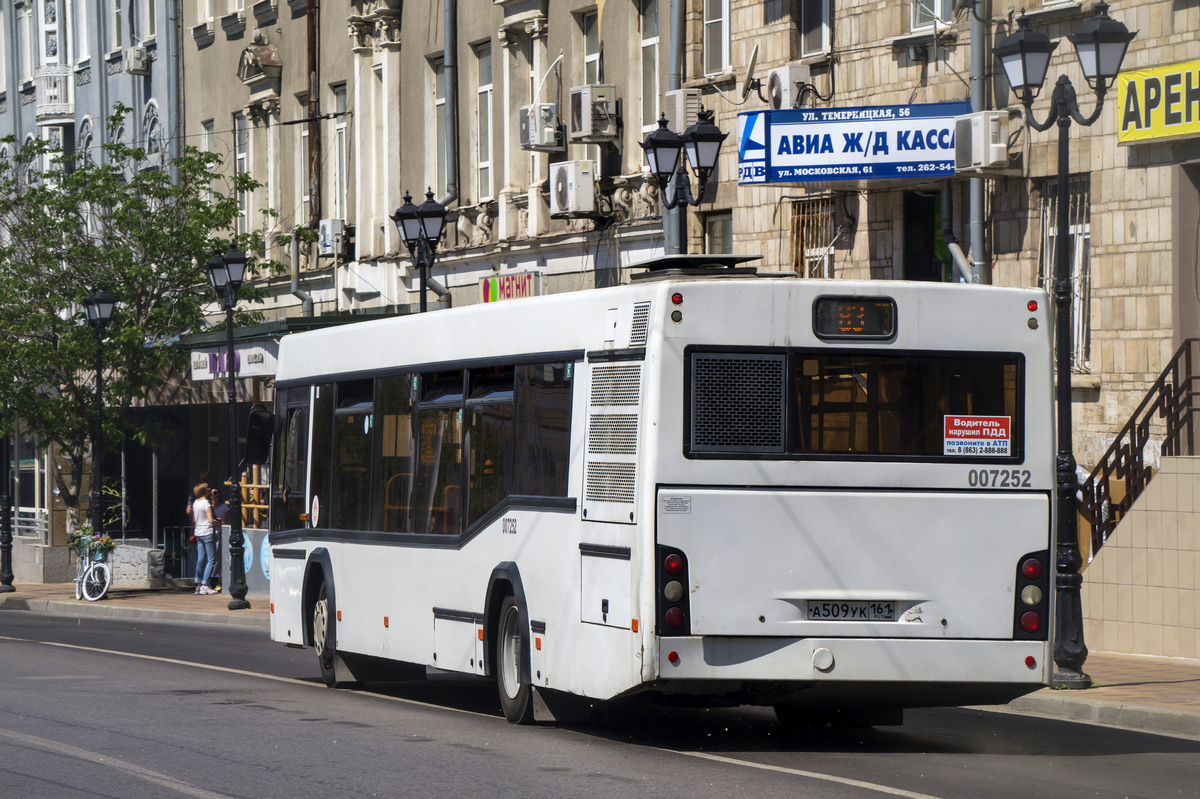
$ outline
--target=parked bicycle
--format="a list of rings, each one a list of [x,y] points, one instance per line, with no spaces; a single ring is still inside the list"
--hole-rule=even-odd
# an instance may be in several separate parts
[[[75,582],[75,597],[78,601],[82,597],[90,601],[97,601],[105,597],[111,584],[111,571],[107,561],[108,554],[115,546],[112,538],[106,535],[93,535],[89,525],[83,525],[77,532],[70,534],[70,543],[75,547],[80,557]]]

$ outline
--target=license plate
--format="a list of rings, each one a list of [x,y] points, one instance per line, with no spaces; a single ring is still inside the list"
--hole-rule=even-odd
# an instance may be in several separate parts
[[[807,604],[808,620],[867,621],[894,621],[895,603],[890,601],[831,601],[809,600]]]

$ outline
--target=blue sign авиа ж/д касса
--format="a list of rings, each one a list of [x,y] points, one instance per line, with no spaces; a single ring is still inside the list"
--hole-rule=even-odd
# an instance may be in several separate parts
[[[807,108],[739,113],[739,184],[784,183],[917,177],[949,177],[955,175],[954,156],[955,117],[970,113],[970,102],[964,102],[849,108]]]

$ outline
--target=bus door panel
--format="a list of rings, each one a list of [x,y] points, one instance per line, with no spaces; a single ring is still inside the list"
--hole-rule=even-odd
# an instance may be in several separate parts
[[[631,627],[631,573],[630,552],[628,548],[580,544],[581,568],[581,622],[626,629]]]
[[[270,566],[271,578],[271,603],[273,610],[270,616],[272,640],[288,644],[303,645],[304,641],[303,609],[301,596],[305,563],[304,551],[281,547],[272,549]]]
[[[659,491],[657,543],[681,551],[687,562],[686,613],[692,635],[745,635],[1003,639],[1012,637],[1016,578],[1023,555],[1050,548],[1050,497],[1047,493],[677,488]]]

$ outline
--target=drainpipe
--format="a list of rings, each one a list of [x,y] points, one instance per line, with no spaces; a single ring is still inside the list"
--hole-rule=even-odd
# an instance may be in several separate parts
[[[952,216],[951,183],[949,179],[943,179],[941,191],[941,202],[942,206],[941,223],[942,236],[951,254],[956,281],[967,282],[972,282],[972,267],[953,232]]]
[[[971,265],[970,282],[988,284],[992,282],[990,265],[985,256],[984,219],[984,180],[979,177],[972,177],[969,182],[970,202],[970,243]],[[985,67],[987,27],[978,5],[970,12],[971,55],[970,82],[971,108],[973,113],[983,111],[985,102]],[[990,16],[990,3],[987,9]]]
[[[682,80],[684,52],[685,17],[686,13],[685,0],[671,0],[671,40],[669,73],[669,90],[678,90],[682,88]],[[664,207],[662,213],[662,220],[664,240],[664,254],[671,255],[686,252],[686,206],[668,210]],[[664,187],[662,199],[666,199],[666,191]]]
[[[458,178],[458,162],[456,144],[458,137],[457,28],[457,0],[444,0],[444,34],[443,67],[446,84],[446,120],[445,135],[442,145],[444,149],[446,168],[446,194],[437,200],[441,205],[447,206],[459,198]],[[439,302],[448,305],[450,300],[449,291],[443,284],[433,278],[430,269],[424,285],[437,296]]]
[[[290,264],[291,272],[290,293],[302,301],[302,317],[313,317],[313,302],[310,294],[300,289],[299,282],[299,264],[300,256],[299,239],[293,234],[290,246]]]
[[[308,0],[306,11],[306,42],[308,106],[307,110],[308,122],[307,152],[305,154],[309,180],[310,218],[306,221],[310,230],[317,230],[321,209],[320,175],[317,163],[317,155],[320,145],[320,110],[319,93],[320,89],[318,25],[319,0]]]

